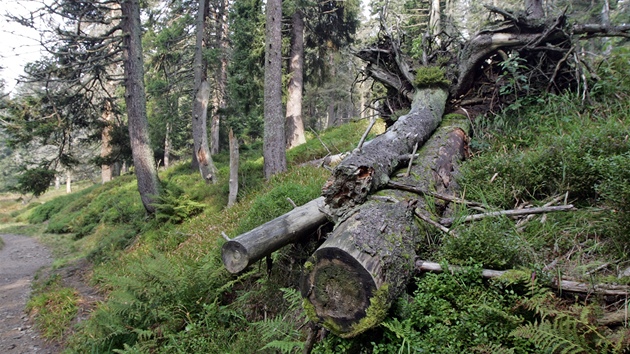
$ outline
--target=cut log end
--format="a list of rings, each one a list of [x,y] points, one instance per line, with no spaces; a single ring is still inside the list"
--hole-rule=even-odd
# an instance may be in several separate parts
[[[370,304],[370,300],[376,290],[376,285],[371,275],[359,262],[346,252],[337,248],[324,248],[319,250],[312,256],[317,262],[307,264],[306,269],[310,268],[310,273],[303,278],[302,295],[313,309],[309,313],[310,318],[317,322],[324,323],[338,335],[350,334],[354,335],[355,325],[366,316],[366,310]]]
[[[222,250],[222,257],[223,263],[227,270],[231,273],[237,273],[245,269],[249,265],[250,259],[247,249],[243,244],[233,241],[228,241],[223,245]]]

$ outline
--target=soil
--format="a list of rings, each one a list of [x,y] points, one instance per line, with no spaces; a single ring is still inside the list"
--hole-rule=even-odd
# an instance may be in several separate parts
[[[0,353],[14,354],[33,353],[51,354],[60,352],[57,346],[44,341],[33,327],[32,320],[25,312],[25,306],[30,294],[32,281],[39,270],[50,266],[53,260],[50,252],[33,238],[29,237],[7,234],[0,235],[4,242],[4,246],[0,251]]]

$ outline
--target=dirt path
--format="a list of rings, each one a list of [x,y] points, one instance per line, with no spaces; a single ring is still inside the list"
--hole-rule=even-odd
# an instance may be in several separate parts
[[[48,266],[52,263],[53,259],[49,251],[37,242],[34,238],[7,234],[0,235],[4,242],[4,247],[0,252],[0,353],[15,354],[37,353],[48,354],[56,353],[56,349],[50,347],[40,339],[24,311],[31,289],[31,283],[35,274],[40,268]]]

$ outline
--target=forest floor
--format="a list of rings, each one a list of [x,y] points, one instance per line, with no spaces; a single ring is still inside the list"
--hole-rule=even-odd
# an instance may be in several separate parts
[[[60,350],[57,345],[45,342],[33,326],[32,320],[24,310],[31,291],[31,285],[36,274],[40,269],[48,267],[52,264],[53,260],[51,253],[34,238],[10,234],[2,234],[0,236],[4,241],[4,246],[0,251],[0,352],[9,354],[36,353],[58,353]]]

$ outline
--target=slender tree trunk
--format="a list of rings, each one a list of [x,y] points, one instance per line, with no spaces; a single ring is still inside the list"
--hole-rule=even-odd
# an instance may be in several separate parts
[[[215,81],[214,104],[214,112],[212,116],[211,133],[211,143],[210,150],[213,155],[219,153],[220,147],[220,123],[226,104],[226,92],[228,64],[228,46],[227,39],[229,34],[229,30],[227,18],[226,0],[220,0],[216,18],[217,46],[220,50],[220,61]]]
[[[282,61],[281,52],[281,36],[282,0],[268,0],[266,6],[266,30],[264,90],[264,141],[263,145],[264,167],[264,175],[268,179],[275,174],[286,170],[285,137],[285,118],[282,113],[282,74],[281,65]]]
[[[159,193],[159,184],[153,151],[150,146],[148,123],[146,112],[146,99],[143,78],[144,76],[141,37],[140,8],[139,0],[127,0],[122,2],[121,7],[123,20],[122,24],[123,32],[126,34],[123,41],[123,60],[125,75],[125,99],[127,108],[129,133],[136,176],[140,195],[145,208],[150,214],[155,212],[154,202]]]
[[[304,22],[301,11],[296,10],[292,17],[292,27],[291,48],[290,63],[289,65],[290,77],[288,85],[288,90],[286,116],[286,137],[287,149],[297,146],[306,142],[304,132],[304,126],[302,116],[303,67],[304,55]]]
[[[229,134],[230,165],[229,191],[228,204],[228,208],[237,202],[238,188],[239,154],[239,148],[238,139],[235,137],[232,129],[230,129]]]
[[[101,158],[107,158],[111,154],[112,150],[111,140],[112,140],[111,134],[113,129],[113,114],[112,105],[111,101],[107,100],[104,105],[104,110],[102,114],[102,118],[106,125],[105,126],[101,134]],[[109,164],[102,164],[101,167],[102,183],[107,183],[113,179],[113,166]]]
[[[57,175],[55,178],[55,189],[58,190],[60,189],[60,180],[61,180],[59,176]]]
[[[166,129],[164,143],[164,157],[163,159],[164,167],[167,168],[170,166],[170,158],[171,144],[172,146],[171,139],[172,123],[168,120],[166,124]]]
[[[431,35],[436,36],[441,32],[441,21],[440,0],[432,0],[431,3],[430,13],[429,26],[430,29],[429,32]],[[435,37],[436,43],[440,44],[438,43],[438,37]]]
[[[67,170],[66,175],[66,193],[68,193],[68,194],[72,192],[71,184],[72,180],[72,175],[70,170]]]
[[[210,88],[207,78],[207,64],[203,58],[203,50],[207,45],[207,39],[205,35],[205,29],[208,12],[208,0],[199,0],[199,10],[196,22],[197,28],[195,54],[193,66],[194,76],[194,90],[195,94],[193,103],[192,122],[194,149],[202,178],[207,182],[216,182],[216,170],[211,155],[208,144],[207,123],[208,105],[210,93]]]

